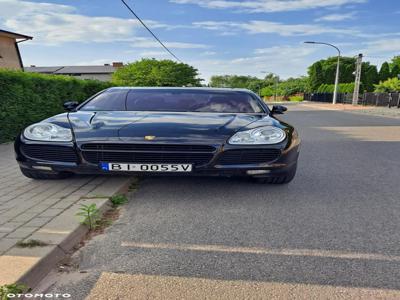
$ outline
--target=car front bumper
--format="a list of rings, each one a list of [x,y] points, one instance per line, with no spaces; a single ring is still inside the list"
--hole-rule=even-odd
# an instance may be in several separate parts
[[[225,151],[235,149],[245,150],[250,149],[252,150],[257,149],[264,150],[272,147],[264,146],[247,148],[243,146],[219,145],[211,160],[205,164],[193,166],[192,172],[188,173],[184,172],[180,173],[168,172],[129,172],[107,171],[103,170],[98,164],[88,162],[82,154],[81,146],[74,143],[52,143],[51,146],[67,147],[73,149],[77,155],[77,160],[73,162],[49,160],[41,158],[40,159],[29,156],[21,149],[25,145],[47,146],[50,144],[43,142],[35,142],[19,137],[15,143],[15,148],[16,158],[21,168],[48,173],[52,173],[67,172],[77,174],[112,175],[138,175],[142,176],[151,175],[171,175],[175,176],[180,175],[231,176],[273,177],[282,175],[296,168],[300,147],[300,139],[296,137],[281,145],[272,146],[276,149],[280,149],[281,153],[277,159],[267,162],[256,163],[222,164],[218,162],[218,158]]]

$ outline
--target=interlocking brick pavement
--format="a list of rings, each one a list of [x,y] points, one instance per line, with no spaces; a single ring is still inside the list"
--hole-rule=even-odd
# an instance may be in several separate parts
[[[76,203],[83,197],[95,193],[97,194],[107,188],[107,185],[112,184],[118,181],[127,180],[124,178],[114,178],[102,176],[76,176],[71,178],[60,180],[34,180],[24,177],[21,173],[15,160],[13,148],[13,144],[0,144],[0,256],[16,245],[18,241],[28,238],[41,228],[50,222],[64,211]]]

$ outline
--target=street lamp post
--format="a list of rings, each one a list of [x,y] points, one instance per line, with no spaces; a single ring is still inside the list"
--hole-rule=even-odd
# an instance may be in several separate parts
[[[337,62],[336,72],[335,79],[335,84],[334,89],[333,100],[332,104],[336,104],[337,100],[338,89],[339,85],[339,72],[340,66],[339,68],[340,63],[340,59],[341,53],[340,49],[334,45],[327,43],[323,42],[307,41],[303,43],[312,44],[320,44],[330,46],[334,48],[338,51]]]

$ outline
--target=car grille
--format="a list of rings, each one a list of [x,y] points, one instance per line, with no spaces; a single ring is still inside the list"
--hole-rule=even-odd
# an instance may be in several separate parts
[[[222,153],[219,157],[216,164],[224,165],[247,164],[268,163],[278,159],[281,154],[281,150],[277,149],[246,149],[242,150],[237,149],[233,150],[227,150]]]
[[[82,154],[85,160],[92,163],[107,162],[145,163],[188,163],[198,165],[206,164],[214,157],[215,147],[206,145],[182,145],[160,144],[83,144],[81,148],[82,150]]]
[[[34,159],[41,160],[51,161],[64,162],[74,162],[74,163],[78,162],[78,158],[76,153],[74,149],[70,147],[51,145],[35,145],[25,144],[21,146],[21,151],[27,156]]]

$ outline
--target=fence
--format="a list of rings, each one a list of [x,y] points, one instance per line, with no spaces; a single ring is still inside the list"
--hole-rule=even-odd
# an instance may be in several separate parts
[[[360,94],[358,104],[360,105],[383,106],[400,108],[400,93],[368,93]],[[308,93],[304,95],[304,100],[331,103],[333,99],[333,93]],[[338,93],[337,103],[352,104],[352,98],[353,94],[351,93]]]

